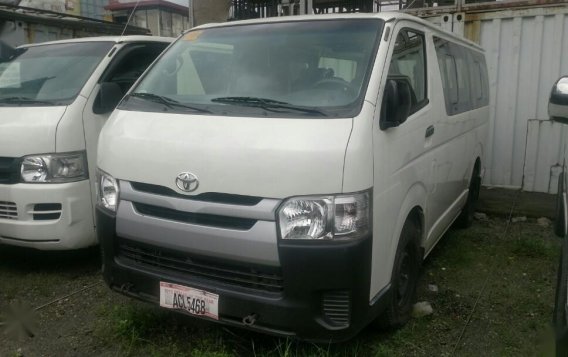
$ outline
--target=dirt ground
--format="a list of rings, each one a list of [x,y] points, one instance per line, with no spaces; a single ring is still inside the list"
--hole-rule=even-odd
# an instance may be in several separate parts
[[[518,210],[514,195],[512,202],[504,202],[508,214],[480,216],[472,228],[465,230],[450,230],[426,260],[419,290],[419,301],[427,301],[433,308],[433,314],[415,319],[398,331],[378,331],[368,328],[350,342],[328,345],[317,345],[272,337],[200,321],[126,298],[110,291],[101,280],[99,252],[95,249],[69,253],[40,252],[0,246],[0,356],[185,356],[466,356],[490,355],[511,356],[549,355],[549,336],[560,242],[553,234],[548,221],[531,217],[511,220],[524,214]]]

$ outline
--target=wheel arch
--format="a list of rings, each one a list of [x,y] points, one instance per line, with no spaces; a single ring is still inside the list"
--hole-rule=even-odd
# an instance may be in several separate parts
[[[408,219],[412,219],[418,226],[420,230],[420,246],[423,247],[425,240],[425,233],[427,230],[425,226],[425,211],[427,196],[427,190],[424,184],[420,183],[415,183],[408,191],[402,204],[397,221],[396,228],[393,235],[390,250],[390,256],[392,257],[396,252],[402,231],[404,225]],[[390,267],[392,268],[393,261],[390,261]]]

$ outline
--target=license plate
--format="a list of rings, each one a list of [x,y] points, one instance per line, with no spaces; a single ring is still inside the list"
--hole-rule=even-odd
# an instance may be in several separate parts
[[[171,309],[181,310],[193,315],[203,316],[218,320],[218,307],[219,295],[193,288],[165,282],[160,282],[160,306]]]

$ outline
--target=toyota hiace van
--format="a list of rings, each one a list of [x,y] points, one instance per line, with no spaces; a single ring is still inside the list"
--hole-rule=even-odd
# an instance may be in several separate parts
[[[104,276],[108,285],[117,292],[197,317],[277,335],[324,341],[347,339],[373,321],[398,327],[408,321],[422,262],[451,224],[470,225],[484,170],[489,111],[488,77],[484,52],[480,47],[415,17],[399,13],[342,14],[264,19],[200,26],[182,35],[151,67],[121,102],[101,132],[98,153],[97,230],[104,256]]]

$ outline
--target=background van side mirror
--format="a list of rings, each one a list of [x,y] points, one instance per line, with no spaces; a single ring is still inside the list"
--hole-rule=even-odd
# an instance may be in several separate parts
[[[2,41],[0,41],[0,63],[3,62],[7,61],[19,51],[15,49],[8,45]]]
[[[406,121],[410,114],[412,102],[412,91],[410,83],[407,77],[403,76],[389,76],[386,83],[381,108],[379,124],[381,130],[385,130],[389,128],[396,127],[400,125]]]
[[[105,114],[111,112],[116,107],[123,97],[124,95],[121,88],[117,83],[109,82],[101,82],[99,92],[94,104],[93,111],[96,114]]]
[[[564,76],[559,79],[554,85],[551,92],[548,107],[548,112],[551,120],[562,123],[568,124],[568,76]]]

